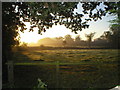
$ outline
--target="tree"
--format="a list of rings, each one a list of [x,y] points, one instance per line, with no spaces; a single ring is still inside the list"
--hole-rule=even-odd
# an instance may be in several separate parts
[[[3,41],[4,45],[6,44],[9,49],[16,44],[16,42],[15,38],[17,35],[17,31],[15,31],[19,28],[17,27],[21,27],[21,31],[23,31],[26,29],[24,28],[25,24],[24,25],[23,21],[32,23],[31,24],[30,32],[31,30],[32,32],[34,27],[38,27],[39,29],[39,33],[45,32],[47,28],[53,27],[51,26],[59,23],[60,25],[63,24],[68,28],[72,30],[72,32],[78,33],[76,32],[83,29],[81,28],[87,28],[90,26],[86,23],[89,21],[93,19],[95,21],[103,16],[105,16],[105,13],[112,9],[114,9],[110,7],[114,7],[115,11],[116,9],[116,5],[115,7],[114,3],[110,3],[104,2],[104,5],[108,7],[105,7],[105,9],[98,9],[97,8],[97,12],[93,12],[91,11],[96,10],[96,7],[100,5],[102,3],[100,2],[83,2],[82,5],[84,14],[82,14],[76,12],[74,15],[74,9],[78,8],[77,7],[78,2],[70,3],[72,2],[67,3],[67,2],[30,2],[5,2],[2,4],[2,8],[3,12],[2,13],[3,23],[2,28],[3,26],[3,34],[4,39],[7,35],[10,38],[5,38],[8,39],[9,44],[8,42],[7,44],[7,40],[5,40]],[[89,18],[89,19],[82,20],[83,15],[84,16],[85,13],[86,14],[88,14]],[[8,50],[6,50],[4,51],[8,51]],[[19,20],[22,19],[21,21]]]
[[[65,47],[67,43],[64,39],[63,42],[63,46]]]
[[[113,48],[120,48],[119,45],[120,47],[120,28],[119,30],[120,26],[120,2],[117,2],[115,5],[118,7],[115,11],[114,9],[110,11],[111,15],[117,16],[116,17],[116,19],[108,21],[111,23],[110,28],[110,30],[109,31],[105,31],[102,36],[102,37],[108,41],[109,45]]]
[[[108,45],[107,40],[102,37],[101,39],[101,35],[100,37],[95,39],[93,43],[94,46],[102,46],[102,49],[104,46],[104,48],[108,47],[109,43]]]
[[[86,34],[85,35],[88,41],[88,45],[90,49],[91,47],[92,38],[93,38],[95,34],[95,31],[94,33]]]
[[[21,46],[25,48],[26,46],[27,48],[28,43],[24,42],[23,42]]]
[[[63,41],[64,38],[60,36],[61,37],[57,37],[56,36],[55,41],[58,47],[59,46],[63,46],[64,44],[63,43],[64,39]]]
[[[39,34],[46,31],[46,29],[50,28],[51,27],[55,24],[63,24],[68,28],[72,30],[70,31],[77,33],[80,29],[80,31],[84,28],[88,28],[89,26],[87,23],[92,19],[96,21],[97,19],[101,19],[102,16],[106,16],[104,15],[110,10],[114,8],[116,9],[116,5],[115,7],[114,3],[110,3],[104,2],[104,5],[108,7],[105,7],[105,9],[97,9],[97,12],[93,12],[91,11],[96,10],[96,7],[100,5],[101,2],[84,2],[83,1],[82,6],[84,10],[83,12],[84,14],[76,13],[74,15],[74,9],[78,7],[77,6],[78,2],[68,2],[70,3],[64,2],[25,2],[3,2],[2,5],[2,35],[3,40],[2,44],[3,48],[3,58],[3,72],[4,72],[6,66],[5,65],[6,61],[12,58],[10,56],[12,49],[13,46],[19,43],[16,39],[16,37],[18,34],[17,28],[18,29],[20,26],[22,33],[26,29],[25,26],[24,22],[30,22],[31,24],[30,32],[31,30],[32,32],[34,27],[38,27],[39,29]],[[82,18],[84,15],[85,14],[88,14],[89,18],[89,19],[82,20]],[[4,74],[3,76],[7,75],[3,73]],[[4,79],[3,81],[5,81]]]
[[[67,35],[64,37],[67,44],[69,46],[73,45],[74,41],[72,37],[70,36],[72,35],[67,34],[69,35]]]
[[[119,31],[120,26],[118,25],[113,24],[110,26],[110,30],[109,31],[105,31],[101,37],[102,37],[102,39],[106,40],[108,44],[111,48],[119,48],[120,42],[120,36],[119,38],[120,34],[120,29]]]
[[[120,25],[118,24],[114,24],[112,25],[111,25],[110,29],[112,32],[111,38],[108,39],[111,39],[112,46],[115,48],[120,48]]]
[[[75,43],[77,46],[81,44],[80,43],[81,39],[79,35],[75,37]]]
[[[111,41],[112,36],[112,32],[108,31],[105,31],[102,36],[103,38],[104,36],[104,39],[108,40],[106,41],[110,43]]]
[[[63,40],[64,38],[60,36],[61,37],[56,37],[57,40]]]
[[[111,39],[112,46],[115,48],[120,48],[120,2],[119,2],[115,5],[119,8],[115,11],[111,11],[113,12],[112,15],[116,15],[116,19],[110,21],[111,25],[110,26],[111,35],[111,38],[108,39]]]

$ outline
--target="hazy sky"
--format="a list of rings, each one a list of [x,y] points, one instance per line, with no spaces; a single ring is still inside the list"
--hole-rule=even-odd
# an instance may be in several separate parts
[[[115,18],[116,17],[108,15],[104,17],[103,16],[102,20],[99,20],[95,22],[96,21],[90,21],[89,25],[90,25],[88,29],[83,29],[83,30],[78,32],[78,34],[73,34],[75,33],[71,32],[71,30],[66,28],[64,25],[54,25],[53,27],[49,29],[44,33],[42,34],[44,35],[39,35],[38,32],[38,28],[36,28],[35,27],[34,32],[28,32],[28,30],[24,31],[26,32],[22,33],[20,31],[21,41],[29,43],[32,42],[36,43],[39,39],[47,37],[57,37],[61,36],[63,37],[68,34],[72,35],[73,39],[76,35],[80,35],[80,37],[84,40],[86,40],[85,34],[89,34],[91,32],[96,32],[95,36],[93,37],[96,38],[97,38],[102,35],[104,31],[108,31],[109,29],[109,27],[110,23],[108,21]],[[81,13],[82,13],[81,5],[79,4],[78,3],[78,9],[74,11],[76,12]],[[28,29],[29,29],[30,25],[29,23],[26,23]],[[103,7],[103,5],[99,6],[102,7]]]

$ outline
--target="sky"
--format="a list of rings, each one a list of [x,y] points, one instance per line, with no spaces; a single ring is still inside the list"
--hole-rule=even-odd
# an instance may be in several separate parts
[[[46,30],[46,32],[42,34],[43,35],[38,34],[38,28],[34,28],[34,32],[28,32],[30,27],[30,23],[26,22],[25,25],[26,23],[27,30],[24,31],[24,33],[20,32],[19,31],[21,39],[20,40],[21,42],[32,43],[37,43],[38,40],[46,37],[50,37],[50,38],[62,36],[63,37],[68,34],[69,34],[73,37],[71,38],[75,38],[75,36],[80,35],[80,36],[82,40],[86,40],[85,34],[88,34],[92,32],[96,32],[95,37],[94,35],[93,39],[97,38],[103,34],[105,32],[103,31],[108,31],[109,29],[110,23],[108,21],[113,19],[116,17],[114,16],[108,15],[104,17],[102,17],[102,20],[99,20],[95,22],[96,21],[91,21],[87,24],[91,25],[88,27],[90,28],[84,29],[83,30],[78,32],[78,34],[73,34],[75,33],[70,31],[72,30],[66,28],[64,25],[55,25],[51,28]],[[78,4],[78,9],[75,10],[75,12],[82,13],[81,4]],[[99,6],[102,7],[103,7],[103,5]]]

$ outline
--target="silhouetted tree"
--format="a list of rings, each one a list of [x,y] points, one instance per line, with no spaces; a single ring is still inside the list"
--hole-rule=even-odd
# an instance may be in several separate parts
[[[110,31],[106,31],[104,32],[102,37],[104,37],[104,39],[108,40],[106,41],[110,43],[111,41],[112,36],[112,32]]]
[[[61,37],[56,37],[56,40],[57,46],[63,46],[63,40],[64,38],[60,36]]]
[[[94,46],[98,46],[102,48],[107,48],[108,45],[107,40],[102,37],[102,39],[100,35],[100,37],[95,39],[93,43]]]
[[[67,35],[64,37],[67,44],[69,46],[73,45],[74,41],[72,37],[70,36],[72,35],[67,34],[69,35]]]
[[[64,39],[63,42],[63,46],[65,47],[67,43]]]
[[[80,43],[81,39],[79,35],[75,37],[75,45],[78,45],[76,46],[80,45]]]
[[[47,38],[40,39],[38,42],[38,44],[42,44],[48,46],[52,46],[50,45],[54,46],[53,45],[55,46],[56,42],[57,41],[52,38],[47,37]]]
[[[27,47],[28,43],[24,42],[23,43],[21,46],[23,47]]]
[[[111,40],[112,46],[115,48],[120,48],[120,24],[113,24],[110,28],[111,32],[112,30]]]
[[[64,38],[60,36],[61,37],[56,37],[57,40],[63,40]]]
[[[112,12],[111,10],[112,14],[110,14],[115,16],[116,14],[116,18],[115,19],[110,21],[111,25],[110,26],[110,31],[112,32],[111,36],[110,40],[111,39],[112,46],[115,48],[120,48],[120,2],[119,2],[115,5],[118,7],[117,10],[112,10]]]
[[[88,41],[88,45],[90,49],[91,47],[92,38],[93,38],[95,34],[95,31],[94,33],[86,34],[85,35]]]
[[[10,59],[12,55],[9,54],[11,54],[12,48],[14,45],[18,44],[17,40],[15,39],[18,34],[18,30],[17,32],[18,27],[21,27],[21,31],[24,31],[25,29],[24,25],[25,26],[24,22],[30,22],[31,24],[30,32],[31,30],[32,32],[34,27],[38,27],[39,29],[39,34],[46,31],[46,29],[50,28],[51,27],[55,24],[55,25],[60,24],[60,25],[64,24],[67,28],[71,29],[71,31],[77,33],[77,31],[84,29],[82,28],[87,28],[90,26],[86,23],[91,20],[95,20],[101,19],[102,16],[106,16],[105,15],[109,10],[114,9],[116,10],[116,5],[113,3],[104,2],[104,5],[108,7],[104,7],[104,9],[98,9],[97,12],[92,12],[97,9],[95,8],[101,4],[101,2],[84,2],[82,3],[83,11],[84,14],[76,13],[74,13],[74,9],[77,9],[77,6],[78,2],[39,2],[3,2],[2,5],[2,35],[3,41],[2,39],[3,53],[3,57],[2,57],[4,61],[2,63],[4,64],[2,65],[4,69],[2,70],[5,70],[5,62],[9,59]],[[82,17],[86,14],[88,14],[89,18],[89,19],[82,20]],[[7,74],[3,75],[4,76]],[[5,81],[4,79],[3,81]],[[88,13],[89,12],[91,13]],[[23,20],[20,20],[21,19]]]

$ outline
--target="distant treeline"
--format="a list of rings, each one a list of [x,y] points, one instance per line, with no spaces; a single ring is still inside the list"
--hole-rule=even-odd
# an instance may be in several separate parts
[[[80,49],[84,48],[82,49],[87,48],[102,48],[100,49],[105,48],[113,48],[117,49],[120,48],[120,42],[119,44],[120,39],[113,40],[116,38],[110,38],[110,39],[105,36],[105,35],[107,32],[105,33],[101,36],[98,38],[96,38],[93,42],[91,37],[91,42],[89,39],[85,41],[86,40],[81,40],[80,36],[76,36],[74,40],[71,36],[72,35],[67,35],[64,37],[49,38],[44,38],[39,40],[38,43],[42,49],[43,48],[56,47],[57,50],[57,47],[66,48],[72,48],[70,49],[74,48],[72,49],[82,48]]]

